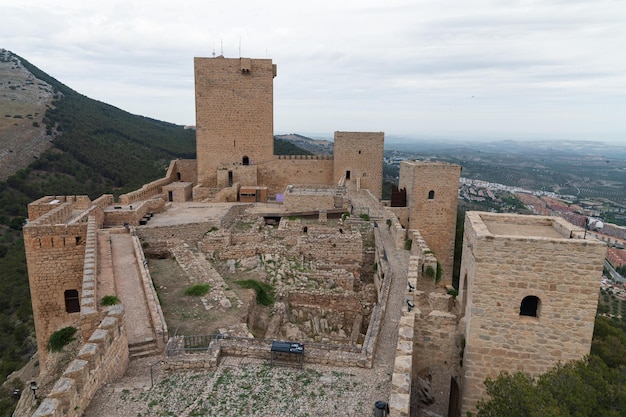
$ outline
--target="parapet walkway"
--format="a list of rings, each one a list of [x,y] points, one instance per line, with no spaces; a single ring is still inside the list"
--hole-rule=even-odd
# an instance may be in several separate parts
[[[110,264],[101,264],[101,275],[106,276],[112,273],[115,292],[125,307],[126,327],[129,346],[154,345],[155,335],[149,310],[147,304],[143,283],[141,278],[140,269],[144,265],[138,265],[134,250],[132,237],[127,231],[121,232],[114,231],[110,232],[103,232],[99,242],[99,255],[101,260],[110,259]],[[103,287],[108,289],[110,285]]]

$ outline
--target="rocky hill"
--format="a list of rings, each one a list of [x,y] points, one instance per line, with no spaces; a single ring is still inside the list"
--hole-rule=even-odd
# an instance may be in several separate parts
[[[23,64],[19,57],[4,49],[0,49],[0,180],[4,180],[11,174],[22,168],[26,167],[44,151],[51,147],[52,134],[48,135],[43,120],[46,110],[51,106],[55,96],[54,88],[48,83],[35,77]]]
[[[297,134],[293,133],[291,134],[276,135],[275,138],[283,140],[289,142],[298,147],[304,149],[308,151],[312,154],[321,155],[333,155],[333,142],[322,140],[313,139]]]

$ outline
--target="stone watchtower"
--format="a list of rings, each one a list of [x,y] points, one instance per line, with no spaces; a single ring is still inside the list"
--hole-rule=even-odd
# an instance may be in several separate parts
[[[45,197],[28,205],[29,223],[23,227],[24,240],[33,313],[40,363],[44,367],[46,362],[47,352],[46,345],[52,333],[62,327],[77,323],[80,319],[80,296],[82,287],[88,224],[84,222],[70,222],[75,210],[83,210],[89,208],[90,200],[85,196],[70,196],[66,197]]]
[[[514,372],[520,370],[535,376],[546,372],[559,362],[581,359],[590,352],[596,310],[606,248],[603,243],[584,235],[582,230],[558,217],[526,216],[478,212],[468,212],[466,216],[461,271],[460,293],[465,313],[465,346],[461,371],[462,415],[474,410],[477,401],[485,395],[484,378],[494,378],[502,371]]]
[[[255,164],[273,160],[273,79],[276,75],[276,67],[270,59],[252,59],[246,58],[228,59],[220,56],[215,58],[195,58],[196,129],[198,182],[200,187],[221,188],[237,183],[244,185],[256,185],[257,177]]]
[[[382,182],[384,151],[384,132],[341,132],[337,131],[334,136],[334,183],[338,184],[341,180],[349,189],[369,189],[376,198],[382,199]]]
[[[455,239],[459,183],[461,170],[461,166],[442,162],[401,161],[400,168],[399,189],[406,193],[406,206],[408,210],[408,225],[403,225],[409,229],[417,229],[441,264],[443,283],[451,284],[454,259],[454,245]]]

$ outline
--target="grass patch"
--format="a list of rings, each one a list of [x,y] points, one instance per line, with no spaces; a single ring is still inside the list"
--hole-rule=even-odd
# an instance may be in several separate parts
[[[100,302],[101,307],[102,306],[110,306],[118,304],[120,304],[120,300],[117,296],[113,295],[106,295],[104,296],[103,296]]]
[[[255,280],[251,279],[243,280],[235,281],[240,287],[248,289],[253,289],[256,294],[256,299],[257,303],[265,306],[269,306],[273,304],[275,295],[275,289],[272,285]]]
[[[77,331],[76,327],[68,326],[57,331],[52,334],[47,344],[47,350],[54,352],[58,352],[62,350],[64,346],[68,345],[71,342],[76,339],[74,336]]]
[[[185,295],[192,296],[202,296],[206,295],[209,291],[210,289],[210,285],[208,284],[196,284],[194,285],[186,288],[184,292]]]

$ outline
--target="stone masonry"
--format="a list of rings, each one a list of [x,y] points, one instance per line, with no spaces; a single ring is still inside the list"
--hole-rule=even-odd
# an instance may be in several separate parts
[[[406,189],[407,205],[409,212],[408,224],[403,225],[408,229],[414,229],[418,230],[439,261],[443,271],[442,275],[443,281],[447,284],[451,284],[454,258],[454,248],[456,225],[458,190],[461,169],[459,165],[440,162],[414,162],[403,161],[400,165],[399,189]]]
[[[598,296],[598,291],[606,249],[604,244],[594,239],[583,239],[583,231],[558,217],[526,216],[477,212],[466,213],[460,290],[465,310],[465,348],[461,372],[462,414],[474,410],[477,401],[485,395],[484,378],[495,378],[500,371],[523,371],[535,376],[544,373],[560,362],[580,359],[590,351]]]
[[[251,59],[247,58],[227,59],[221,56],[216,58],[195,58],[196,119],[198,182],[203,187],[217,187],[217,172],[219,168],[237,165],[254,165],[274,160],[273,149],[273,79],[276,75],[276,67],[270,59]],[[257,185],[241,181],[237,178],[233,178],[233,182],[238,182],[244,185]]]

